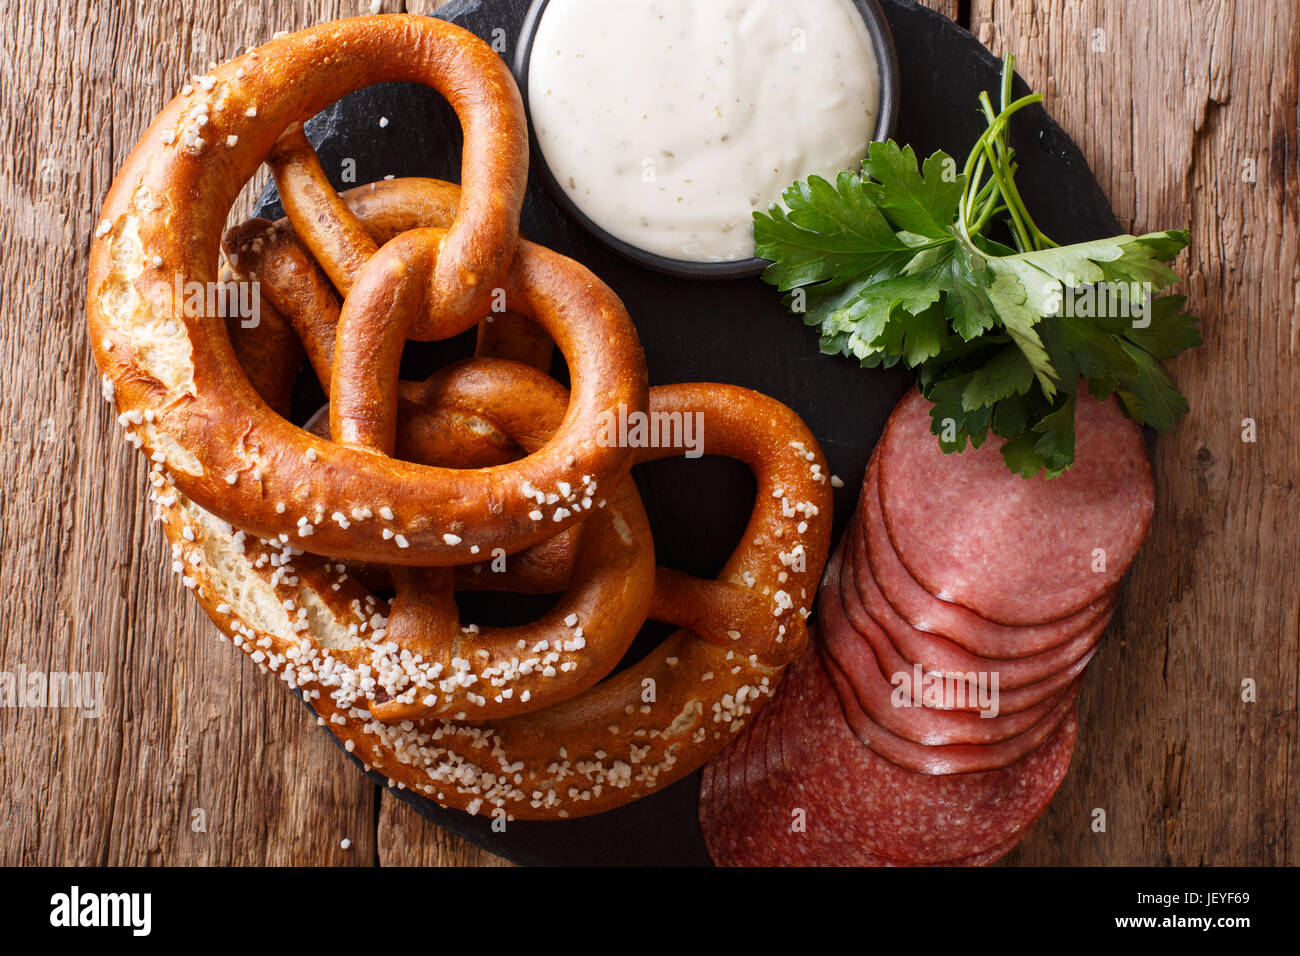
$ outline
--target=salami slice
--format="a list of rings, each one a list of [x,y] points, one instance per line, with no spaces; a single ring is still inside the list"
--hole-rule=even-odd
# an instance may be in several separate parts
[[[836,706],[824,706],[833,690],[829,687],[817,652],[812,648],[800,661],[790,666],[787,692],[773,700],[768,775],[772,803],[765,812],[775,815],[769,820],[761,813],[756,825],[773,834],[787,866],[855,866],[890,867],[903,865],[872,852],[879,824],[865,814],[854,796],[860,789],[847,774],[871,772],[870,766],[858,766],[873,759],[848,728]],[[1012,850],[1020,841],[1019,834],[995,847],[972,855],[931,863],[943,867],[988,865]],[[823,785],[803,788],[797,799],[781,796],[791,780],[824,777]],[[791,832],[792,809],[801,809],[810,828],[806,833]],[[782,746],[783,730],[796,722],[800,728],[791,746]],[[802,709],[792,710],[785,704],[794,697]]]
[[[743,731],[734,737],[722,753],[725,757],[718,767],[718,818],[720,822],[720,836],[725,838],[723,845],[725,861],[720,865],[739,866],[744,855],[743,843],[746,832],[745,819],[739,804],[741,793],[737,783],[740,754],[747,739],[747,732]]]
[[[774,697],[761,714],[762,721],[761,738],[758,726],[752,732],[758,737],[754,752],[749,758],[747,764],[749,771],[746,784],[749,789],[749,813],[752,827],[764,845],[768,865],[792,865],[787,853],[786,829],[774,818],[772,779],[773,767],[772,752],[775,746],[779,714],[776,707],[778,699]]]
[[[767,773],[767,799],[756,814],[754,827],[772,835],[787,866],[889,866],[898,865],[874,852],[878,823],[862,813],[857,796],[865,782],[857,778],[865,749],[844,723],[815,649],[791,665],[769,708],[772,720]],[[983,865],[983,857],[950,860],[946,865]],[[839,551],[831,558],[831,566],[839,564]],[[1000,849],[998,855],[1009,851],[1014,844]]]
[[[778,715],[787,696],[784,679],[774,696],[747,727],[706,768],[701,781],[700,804],[700,823],[711,858],[720,866],[816,865],[816,856],[800,857],[800,853],[808,849],[805,841],[790,841],[789,821],[780,818],[785,806],[777,806],[778,793],[772,787],[780,772],[779,759],[774,753],[777,747]]]
[[[765,723],[762,752],[750,761],[750,767],[761,768],[761,780],[750,800],[749,816],[743,825],[758,834],[770,846],[780,865],[808,865],[814,858],[805,859],[800,854],[807,848],[790,839],[788,823],[781,819],[782,808],[780,804],[781,789],[778,780],[781,772],[777,755],[782,718],[783,705],[787,695],[785,689],[790,673],[788,667],[778,690],[763,712]],[[741,860],[742,865],[751,865],[751,860]]]
[[[932,775],[906,770],[864,748],[865,764],[859,771],[861,780],[869,781],[860,794],[860,810],[878,822],[875,851],[892,861],[908,865],[930,864],[997,850],[997,857],[1010,850],[1006,843],[1019,840],[1046,808],[1069,767],[1077,725],[1071,703],[1059,724],[1040,746],[1016,762],[992,771]],[[832,661],[823,657],[829,681],[843,682]]]
[[[1020,713],[1058,694],[1083,673],[1094,654],[1111,615],[1107,613],[1078,637],[1057,648],[1029,658],[1011,659],[984,658],[972,655],[946,639],[912,629],[884,600],[870,572],[861,528],[851,523],[849,532],[855,560],[845,564],[842,595],[847,616],[854,629],[870,642],[883,675],[921,673],[927,681],[959,680],[961,689],[982,678],[985,687],[997,688],[999,714]],[[976,711],[979,704],[972,699],[965,702],[945,700],[930,705],[945,709]]]
[[[772,777],[773,802],[772,811],[782,828],[787,857],[804,865],[877,865],[869,848],[873,824],[858,813],[853,796],[860,785],[851,764],[845,764],[861,746],[850,734],[848,741],[834,738],[834,729],[815,719],[821,704],[817,696],[820,689],[810,679],[817,652],[811,649],[787,669],[787,678],[782,687],[783,707],[778,713],[781,723],[778,771]]]
[[[737,825],[740,835],[734,857],[735,864],[742,866],[769,866],[780,865],[782,861],[772,834],[761,827],[753,825],[764,798],[762,791],[766,769],[764,751],[771,722],[770,701],[737,739],[729,770],[731,794],[729,811]]]
[[[860,811],[857,795],[863,785],[858,764],[865,749],[845,726],[832,699],[828,707],[826,696],[834,691],[817,675],[821,668],[818,652],[811,644],[808,651],[787,669],[787,679],[779,692],[781,706],[775,715],[779,727],[776,771],[770,773],[773,800],[771,810],[783,832],[782,845],[787,859],[794,865],[843,866],[881,866],[889,863],[873,852],[876,823]]]
[[[878,755],[902,768],[926,774],[938,775],[971,773],[1004,768],[1021,759],[1042,745],[1071,711],[1081,685],[1082,677],[1067,690],[1049,713],[1023,733],[1006,740],[988,744],[923,745],[900,736],[881,726],[865,712],[853,684],[836,664],[834,669],[845,717],[856,736]],[[835,659],[829,658],[828,667]]]
[[[1003,857],[1017,846],[1023,838],[1023,833],[1020,833],[999,845],[983,852],[954,860],[935,863],[930,865],[938,867],[981,867],[990,865]]]
[[[1093,625],[1113,607],[1114,595],[1108,594],[1075,614],[1052,623],[1024,628],[1006,626],[989,621],[961,606],[940,600],[917,583],[900,561],[887,532],[879,496],[879,476],[873,460],[865,481],[860,503],[860,524],[865,532],[871,572],[883,596],[902,618],[918,630],[943,636],[976,656],[1004,659],[1021,658],[1046,652],[1069,642]]]
[[[801,699],[808,705],[796,717],[804,732],[787,736],[783,762],[792,777],[821,779],[822,786],[805,788],[798,797],[806,814],[810,839],[815,840],[820,865],[984,865],[1011,851],[1046,807],[1068,768],[1076,727],[1072,712],[1042,748],[1008,768],[984,773],[934,776],[906,771],[864,748],[847,724],[823,656],[814,648],[792,667],[791,682],[802,685]]]
[[[1153,510],[1154,490],[1149,460],[1139,427],[1122,414],[1114,397],[1100,403],[1081,390],[1075,396],[1075,464],[1058,479],[1023,479],[1008,470],[1000,453],[1004,440],[991,435],[982,447],[946,456],[930,431],[930,403],[914,389],[899,403],[887,423],[879,450],[880,500],[889,536],[904,567],[933,596],[962,606],[991,621],[1020,627],[1055,621],[1085,609],[1117,586],[1145,538]]]
[[[844,599],[829,580],[818,601],[820,633],[825,649],[850,680],[856,698],[866,715],[886,731],[927,748],[954,745],[992,745],[1008,741],[1028,731],[1050,714],[1059,702],[1062,692],[1013,715],[987,717],[965,710],[932,708],[919,701],[922,689],[909,687],[914,672],[911,668],[886,675],[881,671],[878,656],[893,648],[885,634],[868,615],[862,613],[856,627],[848,620]],[[1000,707],[1000,691],[995,701],[989,694],[986,702]],[[849,577],[849,566],[844,566],[844,577]],[[981,690],[986,692],[992,689],[986,684]],[[856,595],[850,583],[849,590]]]
[[[742,851],[737,856],[718,857],[717,831],[735,834],[750,828],[758,839],[769,841],[774,858],[786,866],[985,866],[1011,851],[1050,798],[1067,765],[1074,732],[1072,721],[1054,736],[1047,747],[1006,771],[941,778],[902,771],[868,751],[849,729],[818,651],[812,645],[802,658],[790,666],[776,696],[763,712],[769,716],[744,732],[753,747],[762,729],[767,746],[762,783],[750,798],[746,819],[714,820],[713,779],[721,765],[716,759],[705,770],[701,793],[701,819],[710,851],[720,865],[753,865],[760,862]],[[735,803],[726,812],[739,813]]]
[[[717,866],[732,865],[731,843],[732,837],[728,828],[729,822],[725,814],[720,812],[723,794],[719,791],[720,771],[725,763],[726,753],[726,749],[711,759],[702,770],[697,813],[701,831],[710,857]]]
[[[843,754],[834,748],[833,728],[820,727],[810,718],[817,713],[817,701],[811,696],[819,690],[809,679],[809,671],[818,654],[811,649],[786,669],[786,677],[773,702],[773,735],[768,764],[769,803],[765,809],[772,822],[765,828],[776,835],[788,866],[877,866],[885,863],[865,849],[869,838],[869,821],[859,819],[851,801],[855,786],[840,763],[843,756],[862,746],[849,734],[849,741],[838,741]],[[829,801],[831,809],[822,808]]]

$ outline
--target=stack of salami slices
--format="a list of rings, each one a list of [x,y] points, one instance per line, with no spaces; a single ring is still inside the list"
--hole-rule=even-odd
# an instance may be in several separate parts
[[[1076,730],[1074,703],[1087,666],[1115,609],[1119,585],[1147,534],[1154,503],[1152,476],[1141,432],[1112,399],[1100,403],[1081,391],[1076,398],[1076,464],[1058,479],[1023,479],[1008,471],[994,436],[982,448],[945,456],[931,431],[931,404],[913,389],[896,407],[870,464],[857,511],[828,566],[818,599],[819,643],[790,668],[775,697],[742,734],[704,770],[700,806],[701,825],[711,854],[719,865],[984,865],[1010,851],[1044,810],[1068,769]]]

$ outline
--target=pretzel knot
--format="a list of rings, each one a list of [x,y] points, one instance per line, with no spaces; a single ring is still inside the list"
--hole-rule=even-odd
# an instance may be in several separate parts
[[[689,773],[727,743],[807,641],[805,623],[830,542],[830,489],[822,453],[804,423],[781,403],[738,387],[702,384],[650,388],[633,324],[618,297],[580,264],[517,236],[527,163],[524,119],[517,90],[499,58],[473,35],[435,18],[386,16],[340,21],[282,37],[199,78],[155,120],[113,183],[93,246],[87,311],[96,358],[128,439],[151,458],[153,498],[172,545],[174,564],[213,620],[260,665],[302,692],[321,720],[369,767],[448,806],[528,818],[575,817],[627,803]],[[637,417],[653,422],[699,422],[709,453],[736,457],[752,467],[759,491],[745,536],[715,582],[656,567],[649,524],[628,468],[682,448],[610,439],[610,423]],[[463,186],[422,179],[385,181],[336,194],[301,130],[301,122],[350,90],[389,79],[423,82],[446,95],[465,129]],[[253,328],[189,313],[175,292],[179,281],[214,282],[223,252],[222,278],[259,283],[262,322]],[[456,589],[563,593],[554,608],[533,623],[507,628],[461,623]],[[477,355],[418,382],[398,380],[405,342],[455,336],[479,322]],[[288,216],[220,231],[237,191],[265,158]],[[288,420],[292,384],[305,358],[330,400],[303,428]],[[615,671],[647,618],[682,628],[640,661]],[[571,393],[547,375],[555,343],[569,366]]]

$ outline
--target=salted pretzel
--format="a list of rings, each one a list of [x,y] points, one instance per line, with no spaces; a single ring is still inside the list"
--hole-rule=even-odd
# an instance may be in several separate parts
[[[727,743],[806,641],[805,621],[829,544],[830,491],[820,450],[799,417],[775,400],[729,385],[680,385],[647,391],[643,358],[622,302],[583,267],[516,235],[526,157],[517,92],[497,57],[472,35],[435,19],[389,16],[336,22],[276,40],[201,78],[157,118],[113,184],[93,248],[88,309],[95,353],[128,439],[149,454],[155,507],[172,544],[174,566],[221,629],[257,663],[300,690],[325,724],[369,767],[450,807],[538,819],[586,815],[634,800],[692,771]],[[760,489],[746,535],[716,582],[653,567],[653,542],[627,466],[675,452],[669,448],[635,449],[600,440],[602,424],[617,413],[702,416],[710,452],[738,457],[753,468]],[[332,99],[364,84],[393,79],[424,81],[447,95],[465,127],[464,188],[429,180],[390,181],[335,195],[297,125]],[[263,325],[252,331],[184,315],[165,276],[213,277],[224,211],[262,155],[267,155],[289,218],[245,224],[225,237],[228,273],[261,282]],[[554,612],[519,628],[462,627],[453,597],[456,587],[564,593]],[[486,316],[479,330],[479,356],[417,383],[396,380],[404,341],[457,334]],[[328,413],[300,429],[287,421],[288,387],[305,357],[329,394]],[[608,677],[647,616],[684,628],[641,661]],[[571,395],[536,368],[549,363],[552,338],[570,364]],[[364,585],[376,574],[397,590],[390,603]],[[493,311],[502,290],[508,311]]]
[[[236,272],[274,276],[269,290],[298,332],[331,399],[327,438],[393,456],[398,448],[398,409],[405,403],[404,460],[445,467],[469,467],[475,458],[455,454],[448,439],[463,447],[474,443],[480,431],[455,428],[451,409],[409,389],[396,404],[385,397],[396,383],[402,348],[426,313],[427,301],[419,297],[401,308],[402,285],[386,280],[372,284],[372,299],[362,285],[373,272],[371,262],[401,246],[406,257],[418,256],[426,238],[453,223],[459,207],[459,189],[431,189],[431,208],[422,210],[408,197],[396,222],[362,221],[332,188],[302,130],[295,125],[281,137],[268,159],[288,217],[260,235],[246,223],[222,244]],[[454,571],[448,567],[391,567],[391,581],[395,591],[385,635],[408,657],[409,683],[399,695],[370,701],[373,716],[388,722],[455,715],[480,720],[529,712],[570,698],[612,670],[644,621],[653,582],[653,553],[628,544],[649,539],[648,525],[635,486],[625,478],[609,494],[610,511],[587,520],[559,606],[527,628],[475,629],[464,638],[454,597]],[[528,453],[539,451],[558,429],[569,403],[539,383],[515,380],[499,384],[516,398],[513,410],[502,422],[514,445]],[[484,694],[474,684],[510,670],[520,647],[545,646],[566,620],[584,623],[556,649],[581,650],[526,688]],[[508,350],[521,342],[540,364],[550,364],[551,339],[526,332],[537,327],[522,317],[502,312],[499,326],[511,321],[507,335],[480,335],[479,354]],[[552,517],[606,508],[595,481],[585,474],[580,483],[557,482],[558,491],[538,496],[532,514],[539,521],[542,507],[559,504]],[[546,252],[527,243],[518,253],[519,262],[530,263]],[[459,672],[461,686],[448,689],[446,673]],[[322,273],[345,298],[340,308]],[[407,260],[399,274],[413,276],[419,270]],[[473,421],[485,421],[482,409],[473,410]],[[276,259],[287,259],[288,268],[276,268]]]
[[[322,249],[338,249],[345,243],[336,236],[357,231],[380,245],[421,225],[443,222],[455,210],[457,187],[437,180],[394,180],[341,193],[337,212],[312,206],[306,201],[294,205],[316,228],[330,222],[329,238],[317,243]],[[419,430],[430,414],[440,419],[438,432],[444,442],[457,436],[455,415],[480,423],[470,430],[460,430],[464,439],[504,435],[528,449],[546,436],[535,426],[531,435],[519,437],[532,410],[545,408],[544,385],[523,381],[518,375],[499,386],[519,398],[504,430],[497,425],[502,411],[491,409],[492,387],[481,387],[477,406],[468,407],[441,394],[436,375],[423,391],[407,389],[413,404],[429,406],[426,414],[407,415],[405,433],[407,453],[430,464],[445,464],[448,452],[424,449],[407,435]],[[656,619],[680,624],[732,646],[733,650],[770,656],[780,627],[746,628],[744,639],[727,637],[727,632],[742,634],[735,624],[754,615],[745,613],[749,594],[732,586],[707,586],[684,575],[661,570],[656,587]],[[252,232],[243,226],[234,233],[226,249],[245,268],[280,274],[273,261],[280,257],[296,264],[287,272],[299,295],[277,298],[294,318],[294,325],[310,333],[310,314],[297,315],[294,301],[313,303],[328,300],[323,275],[298,265],[311,260],[287,219]],[[444,594],[441,609],[426,602],[410,610],[412,620],[456,622],[450,580],[412,582],[396,572],[399,605],[405,590]],[[568,581],[570,557],[557,550],[551,556],[561,558],[547,570],[543,561],[524,560],[524,572],[532,580],[526,590],[560,591]],[[453,712],[444,707],[434,713],[413,706],[401,711],[385,704],[373,709],[379,716],[419,717]],[[682,416],[692,410],[680,408],[658,409],[658,414]],[[278,178],[283,188],[293,189],[293,179]],[[312,166],[310,155],[299,155],[301,166]],[[471,707],[467,712],[478,719],[484,713]],[[765,605],[762,616],[769,622],[774,619]],[[737,456],[749,461],[750,448]],[[407,616],[395,606],[394,618]],[[419,695],[408,690],[411,705]],[[529,243],[521,243],[521,255],[526,254]],[[500,441],[489,444],[499,454]],[[647,449],[638,460],[656,453]],[[250,250],[251,244],[260,242],[260,250]]]
[[[500,58],[473,34],[434,18],[391,15],[335,21],[272,41],[200,77],[161,112],[123,166],[104,204],[90,260],[88,314],[96,358],[123,409],[153,413],[134,430],[150,456],[158,456],[189,498],[260,536],[312,537],[313,551],[390,564],[443,566],[473,562],[477,549],[519,551],[582,519],[564,507],[537,508],[531,493],[593,482],[606,489],[628,467],[629,452],[596,441],[601,416],[618,408],[645,409],[645,366],[631,321],[618,297],[580,265],[537,246],[527,256],[514,256],[527,162],[526,132],[518,90]],[[215,280],[222,223],[239,190],[285,131],[359,86],[393,79],[426,83],[447,97],[465,129],[463,190],[454,219],[444,229],[416,229],[367,260],[347,299],[361,327],[346,346],[361,353],[351,368],[339,368],[332,403],[342,422],[342,441],[325,442],[268,413],[235,361],[222,325],[186,315],[172,290],[175,276],[200,283]],[[501,469],[442,469],[391,459],[364,446],[391,429],[397,403],[393,361],[402,332],[416,338],[456,334],[477,322],[488,310],[498,288],[513,310],[532,318],[552,337],[569,364],[574,394],[564,421],[546,447]],[[346,304],[340,327],[353,325]]]
[[[651,391],[651,413],[701,413],[710,451],[747,461],[757,478],[756,506],[739,545],[714,582],[660,570],[648,616],[683,627],[646,657],[563,703],[523,715],[487,721],[459,719],[386,722],[372,716],[375,697],[401,697],[412,678],[388,637],[389,605],[367,590],[348,565],[300,552],[292,544],[248,538],[186,499],[156,465],[153,494],[184,580],[209,614],[254,661],[302,692],[322,721],[369,768],[450,808],[503,814],[507,819],[560,819],[597,813],[648,795],[695,770],[725,745],[774,689],[783,668],[807,643],[806,619],[829,544],[830,494],[824,463],[812,436],[793,411],[771,399],[735,386],[702,384],[659,387]],[[503,407],[483,411],[508,418],[513,392],[505,385],[540,373],[515,363],[473,360],[440,373],[437,390],[448,403],[478,407],[483,398]],[[572,642],[522,646],[510,665],[475,683],[489,693],[527,693],[563,665]],[[526,590],[552,590],[568,576],[568,558],[562,550]],[[509,591],[513,582],[463,568],[463,585]],[[668,449],[643,449],[644,461],[674,453]],[[636,545],[650,551],[653,542],[644,537]],[[453,686],[468,673],[447,676]],[[499,387],[481,387],[500,375]]]

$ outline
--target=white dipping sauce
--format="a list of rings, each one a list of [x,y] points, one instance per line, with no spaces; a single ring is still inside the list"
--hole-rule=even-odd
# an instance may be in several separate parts
[[[631,245],[674,260],[727,261],[753,257],[752,211],[765,211],[790,183],[816,173],[832,180],[839,170],[857,167],[877,129],[880,72],[866,25],[851,0],[550,0],[541,18],[529,60],[528,93],[531,116],[543,157],[561,187],[592,222]]]

